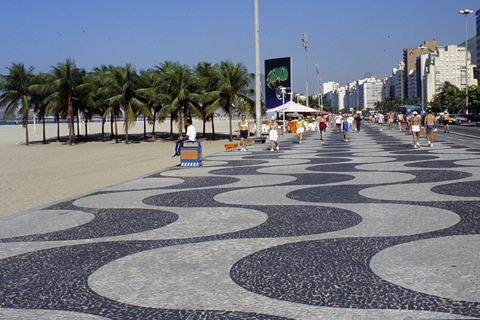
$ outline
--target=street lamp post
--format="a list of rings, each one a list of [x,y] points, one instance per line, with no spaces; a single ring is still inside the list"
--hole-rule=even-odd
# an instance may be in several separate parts
[[[319,102],[320,107],[322,114],[323,112],[323,86],[320,86],[319,69],[319,65],[317,62],[316,66],[317,78],[318,82]]]
[[[306,106],[308,107],[309,100],[308,93],[308,77],[307,58],[307,51],[308,43],[307,39],[307,35],[306,31],[303,35],[302,44],[305,49],[305,57],[306,75]]]
[[[422,59],[423,53],[426,48],[426,47],[422,45],[418,48],[422,50],[421,53],[420,61],[421,83],[421,100],[422,116],[424,113],[424,74],[422,66]]]
[[[459,14],[464,14],[465,16],[465,69],[466,85],[465,89],[466,97],[466,101],[465,110],[468,115],[468,47],[467,28],[467,16],[468,14],[472,14],[473,12],[472,10],[466,9],[467,10],[463,10],[459,11]]]
[[[255,109],[256,117],[255,115],[256,123],[256,131],[255,135],[258,139],[261,135],[261,97],[260,86],[261,88],[260,81],[260,61],[259,38],[259,29],[258,6],[258,0],[254,0],[255,22],[255,80]]]
[[[282,105],[286,104],[285,103],[285,97],[286,89],[292,89],[289,87],[285,87],[281,86],[277,88],[282,91]],[[283,114],[283,134],[285,134],[285,112],[286,108],[284,108],[283,110],[282,108]]]

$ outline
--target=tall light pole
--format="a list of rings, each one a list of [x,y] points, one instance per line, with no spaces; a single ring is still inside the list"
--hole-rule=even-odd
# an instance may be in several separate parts
[[[309,102],[308,91],[308,76],[307,57],[307,51],[308,43],[307,38],[307,34],[306,31],[303,35],[302,42],[302,44],[305,49],[305,58],[306,76],[306,106],[308,107]]]
[[[285,103],[285,97],[286,89],[292,89],[289,87],[285,87],[281,86],[277,88],[282,91],[282,105],[286,104]],[[287,108],[285,108],[281,111],[283,111],[283,134],[285,134],[285,109]]]
[[[421,100],[422,116],[424,113],[424,79],[424,74],[422,66],[422,59],[423,53],[426,48],[426,47],[422,45],[418,48],[422,50],[421,53],[420,61],[421,83]]]
[[[467,15],[473,13],[473,11],[472,10],[466,9],[467,10],[463,10],[459,11],[459,14],[464,14],[465,16],[465,67],[466,85],[465,89],[466,97],[466,101],[465,110],[468,115],[468,47],[467,28]]]
[[[323,113],[323,85],[321,86],[320,87],[319,69],[319,63],[317,63],[316,66],[317,78],[318,84],[318,88],[319,98],[318,96],[319,101],[319,105],[321,109],[321,113]]]
[[[260,65],[259,42],[259,30],[258,7],[258,0],[254,0],[255,12],[255,102],[256,124],[256,131],[255,135],[258,139],[261,135],[261,106],[260,75]]]

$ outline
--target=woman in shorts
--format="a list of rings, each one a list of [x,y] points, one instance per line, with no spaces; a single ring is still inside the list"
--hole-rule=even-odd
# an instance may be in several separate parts
[[[324,140],[324,134],[326,130],[327,126],[327,122],[328,122],[324,115],[323,114],[319,120],[319,127],[321,140]]]
[[[247,139],[249,135],[250,129],[248,121],[246,121],[246,116],[244,115],[242,115],[242,119],[239,123],[238,134],[237,132],[237,137],[240,137],[241,141],[241,151],[247,151],[246,147],[247,145]]]
[[[304,130],[304,122],[303,117],[300,117],[297,122],[297,127],[296,132],[298,136],[299,141],[300,145],[302,142],[302,138]]]
[[[412,131],[414,148],[419,148],[420,146],[420,142],[419,144],[420,138],[420,132],[422,127],[422,123],[421,118],[416,111],[413,112],[413,116],[411,119],[411,127],[410,131],[411,133]]]
[[[278,141],[278,124],[274,115],[271,119],[271,121],[269,135],[271,146],[271,150],[269,151],[274,151],[274,144],[276,145],[276,149],[279,150]]]

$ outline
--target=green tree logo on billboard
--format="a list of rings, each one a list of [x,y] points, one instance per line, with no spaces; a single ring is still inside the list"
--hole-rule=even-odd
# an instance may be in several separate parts
[[[289,73],[287,68],[283,66],[271,69],[267,75],[267,80],[266,82],[268,87],[274,90],[275,90],[275,87],[279,85],[281,81],[286,81],[288,78]]]

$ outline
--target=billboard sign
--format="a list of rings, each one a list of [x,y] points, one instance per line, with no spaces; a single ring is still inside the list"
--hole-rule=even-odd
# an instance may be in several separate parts
[[[277,88],[282,87],[291,88],[291,57],[286,57],[284,58],[280,58],[265,60],[265,92],[266,108],[269,109],[277,107],[282,105],[282,91]],[[285,94],[285,103],[291,100],[291,95]],[[289,92],[292,90],[288,89],[285,91]]]

